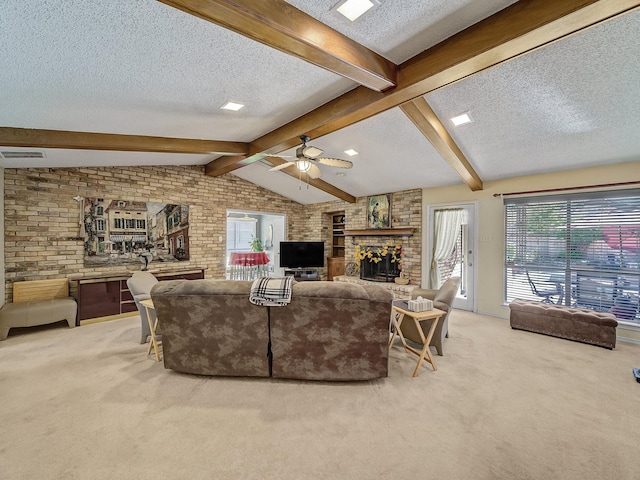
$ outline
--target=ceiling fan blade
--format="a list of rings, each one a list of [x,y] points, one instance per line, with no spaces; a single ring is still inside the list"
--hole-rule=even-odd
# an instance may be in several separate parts
[[[317,165],[311,164],[310,168],[307,172],[308,176],[313,179],[317,179],[321,177],[322,173],[320,169]]]
[[[302,154],[307,157],[313,159],[317,158],[325,152],[321,149],[313,146],[304,146],[302,150]]]
[[[321,164],[333,167],[344,168],[348,169],[353,167],[353,163],[351,161],[340,159],[328,157],[321,157],[314,160]]]
[[[269,169],[269,171],[278,171],[293,165],[296,163],[294,162],[287,162],[276,166]]]
[[[287,155],[273,154],[265,153],[260,156],[267,157],[286,158],[296,158],[296,157],[291,155]]]

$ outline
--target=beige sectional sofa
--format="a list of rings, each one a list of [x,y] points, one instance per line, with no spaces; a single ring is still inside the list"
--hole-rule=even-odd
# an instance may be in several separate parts
[[[287,306],[275,307],[256,306],[249,302],[251,281],[214,280],[163,281],[153,287],[151,294],[162,331],[164,367],[186,373],[208,375],[269,377],[331,381],[364,380],[386,377],[388,373],[388,343],[392,293],[379,286],[366,286],[337,282],[318,281],[293,283],[291,303]]]

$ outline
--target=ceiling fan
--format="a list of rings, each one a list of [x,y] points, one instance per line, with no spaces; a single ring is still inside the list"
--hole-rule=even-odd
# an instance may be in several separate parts
[[[310,178],[316,179],[321,177],[322,173],[318,165],[319,164],[334,167],[349,169],[353,167],[353,163],[348,160],[321,156],[324,152],[323,150],[307,144],[310,139],[307,135],[303,135],[299,137],[303,144],[296,149],[295,161],[293,160],[273,167],[268,171],[278,171],[291,166],[295,165],[300,172],[307,173]],[[278,155],[269,155],[269,156],[285,158]]]

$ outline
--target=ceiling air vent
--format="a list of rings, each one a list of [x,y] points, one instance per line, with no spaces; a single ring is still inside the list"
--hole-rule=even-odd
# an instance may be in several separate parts
[[[45,158],[44,152],[32,151],[0,151],[0,157],[7,159],[20,159]]]

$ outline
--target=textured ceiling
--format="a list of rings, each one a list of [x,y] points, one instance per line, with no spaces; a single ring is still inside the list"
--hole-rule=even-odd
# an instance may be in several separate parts
[[[515,0],[486,0],[480,1],[458,0],[378,0],[372,0],[377,6],[367,11],[355,22],[350,21],[336,11],[333,7],[342,3],[335,0],[288,0],[289,3],[352,39],[378,53],[395,63],[399,64],[467,27],[515,2]]]
[[[0,4],[0,40],[4,69],[0,69],[0,99],[3,105],[0,122],[4,126],[57,129],[244,141],[249,141],[354,87],[352,82],[213,24],[152,0],[128,2],[96,0],[3,0]],[[219,109],[229,99],[248,105],[239,116]]]
[[[469,110],[475,122],[449,130],[456,142],[468,156],[479,174],[485,181],[518,176],[640,160],[640,34],[640,12],[635,12],[538,50],[496,68],[491,69],[427,96],[427,100],[439,117],[445,119]]]
[[[249,142],[357,86],[353,82],[230,31],[153,0],[1,0],[0,11],[0,126],[240,141]],[[640,13],[636,11],[535,51],[427,95],[427,100],[483,181],[522,175],[640,160],[640,94]],[[336,176],[340,169],[322,166],[324,180],[355,196],[463,183],[458,176],[398,107],[310,142],[331,156],[345,158],[344,149],[353,148],[360,152],[346,176]],[[398,64],[514,2],[458,0],[386,0],[352,24],[334,11],[335,1],[291,0],[292,5]],[[89,165],[158,165],[207,164],[213,156],[44,149],[45,159],[0,160],[3,167],[56,167]],[[234,174],[305,204],[333,200],[331,196],[282,173],[271,172],[260,162],[236,170]],[[453,129],[447,118],[470,110],[474,123]],[[229,99],[248,105],[239,112],[225,112],[218,108]]]

